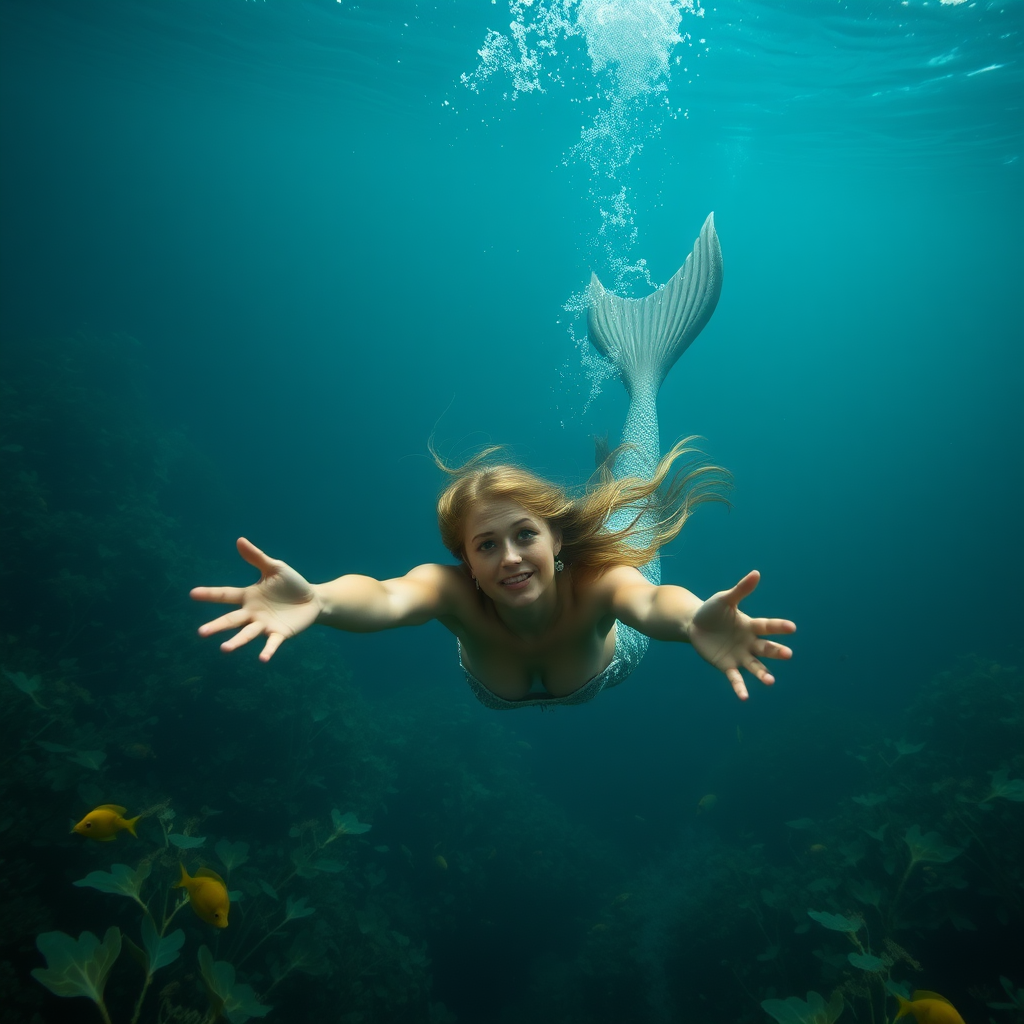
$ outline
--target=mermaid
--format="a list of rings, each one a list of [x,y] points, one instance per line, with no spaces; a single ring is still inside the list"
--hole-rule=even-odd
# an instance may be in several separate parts
[[[707,324],[717,304],[722,284],[722,256],[712,214],[708,217],[688,259],[663,289],[636,301],[607,291],[592,275],[587,326],[591,343],[616,367],[630,399],[620,445],[600,458],[598,472],[582,493],[575,496],[519,466],[495,458],[502,450],[490,447],[460,466],[449,466],[435,453],[435,460],[449,479],[436,504],[441,537],[458,564],[422,564],[389,581],[354,574],[313,585],[283,561],[271,558],[243,537],[236,542],[240,556],[261,573],[258,582],[246,587],[198,587],[190,593],[195,600],[240,606],[199,627],[200,636],[238,629],[220,648],[230,652],[261,636],[266,638],[259,659],[268,662],[280,645],[318,622],[347,632],[371,632],[438,621],[456,637],[461,669],[473,693],[486,707],[498,710],[578,704],[621,682],[637,667],[651,640],[686,642],[724,675],[741,701],[749,697],[743,670],[767,686],[775,681],[762,659],[790,659],[791,648],[764,637],[794,633],[796,626],[786,619],[748,617],[738,606],[759,585],[759,572],[751,571],[732,587],[703,600],[681,586],[661,584],[659,550],[679,533],[696,504],[718,498],[723,472],[693,457],[688,438],[661,455],[656,405],[658,390],[672,366]]]

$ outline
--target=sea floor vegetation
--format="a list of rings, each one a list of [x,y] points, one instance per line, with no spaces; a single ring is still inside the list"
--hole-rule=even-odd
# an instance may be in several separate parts
[[[527,1019],[560,1024],[883,1023],[917,987],[942,991],[972,1024],[1024,1022],[1024,972],[1021,968],[1024,688],[1020,669],[969,656],[922,684],[908,707],[843,725],[812,715],[768,736],[735,745],[716,767],[715,798],[641,860],[581,825],[537,791],[528,767],[530,752],[509,726],[458,702],[443,707],[418,700],[370,704],[339,660],[332,636],[315,632],[267,666],[192,642],[196,614],[185,598],[190,585],[222,572],[197,525],[219,487],[197,446],[153,419],[140,347],[131,338],[81,335],[6,349],[0,407],[0,602],[0,860],[5,898],[0,905],[0,1002],[10,1023],[96,1019],[114,1024],[329,1020],[344,1024],[510,1024]],[[228,927],[211,926],[178,883],[183,865],[190,876],[221,878],[231,898]],[[101,843],[71,832],[78,818],[106,803],[140,816],[136,837],[123,830]],[[791,814],[822,761],[841,765],[832,802]]]

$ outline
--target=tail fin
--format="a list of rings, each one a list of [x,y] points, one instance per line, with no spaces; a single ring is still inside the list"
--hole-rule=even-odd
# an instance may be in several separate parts
[[[134,837],[138,838],[135,827],[136,823],[140,820],[141,814],[130,819],[125,819],[125,827],[130,833]]]
[[[625,386],[632,397],[638,389],[652,388],[655,394],[673,365],[709,321],[720,297],[724,265],[712,212],[706,220],[690,254],[683,265],[661,290],[638,300],[624,298],[606,290],[594,274],[591,279],[591,303],[588,314],[588,327],[590,339],[595,348],[616,365]]]
[[[192,881],[191,877],[188,874],[183,864],[179,864],[181,875],[180,880],[172,885],[173,888],[188,888],[188,883]]]

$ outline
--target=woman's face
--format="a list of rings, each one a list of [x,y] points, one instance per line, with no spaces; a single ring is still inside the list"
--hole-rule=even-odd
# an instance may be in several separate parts
[[[465,546],[466,560],[482,591],[494,601],[515,606],[531,603],[554,582],[554,561],[561,547],[561,538],[544,519],[533,515],[521,506],[510,500],[483,501],[475,507],[466,524]]]

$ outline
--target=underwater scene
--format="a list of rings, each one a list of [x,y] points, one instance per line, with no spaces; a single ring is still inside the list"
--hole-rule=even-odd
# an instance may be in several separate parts
[[[0,1000],[3,1022],[449,1024],[1013,1024],[1024,1012],[1024,0],[0,0],[0,795]],[[444,503],[491,463],[523,467],[588,509],[589,541],[512,490]],[[253,604],[275,584],[304,620],[285,626]],[[656,536],[661,562],[628,545]]]

